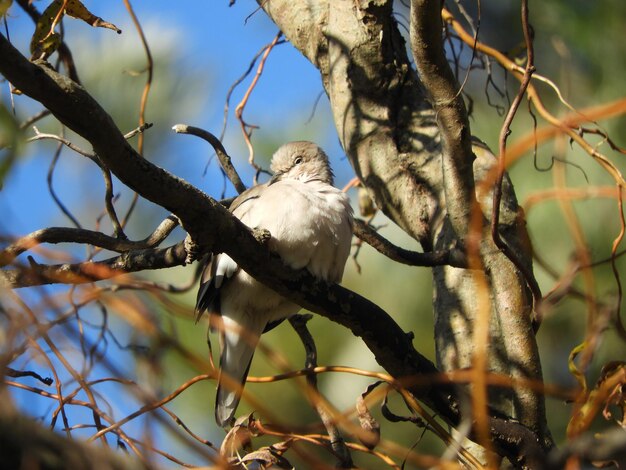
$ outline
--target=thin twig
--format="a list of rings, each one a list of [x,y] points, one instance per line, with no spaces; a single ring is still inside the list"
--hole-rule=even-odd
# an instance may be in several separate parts
[[[5,370],[5,375],[15,378],[26,377],[32,377],[38,380],[46,385],[51,385],[54,381],[52,378],[48,377],[45,378],[33,371],[25,370],[18,370],[8,367]]]
[[[35,231],[19,239],[12,244],[0,251],[0,266],[4,266],[10,263],[19,255],[42,243],[83,243],[118,252],[150,248],[156,246],[167,237],[178,224],[176,217],[171,216],[163,220],[152,234],[143,240],[137,241],[121,240],[117,238],[108,236],[99,232],[84,229],[60,227],[51,227]]]
[[[141,25],[131,5],[129,0],[123,0],[126,8],[134,24],[139,36],[146,55],[147,63],[146,67],[147,75],[146,82],[143,89],[140,103],[139,122],[139,127],[141,128],[146,125],[145,113],[148,97],[151,87],[153,76],[154,65],[152,55]],[[130,217],[133,212],[138,200],[138,193],[135,192],[132,200],[121,224],[122,228],[126,226]],[[144,134],[140,132],[137,144],[137,153],[143,157],[144,143]]]
[[[257,171],[257,176],[262,169],[254,162],[254,150],[250,138],[252,129],[259,127],[246,123],[243,118],[243,111],[259,79],[263,72],[265,64],[270,53],[279,40],[282,35],[282,31],[279,31],[272,42],[267,47],[261,59],[255,75],[243,98],[237,106],[235,110],[235,114],[241,125],[242,131],[249,153],[248,161],[253,168]],[[256,175],[255,177],[255,184],[256,182]]]
[[[210,374],[204,374],[195,377],[182,384],[173,392],[166,397],[153,403],[145,405],[138,410],[105,428],[101,429],[87,440],[90,442],[104,436],[105,434],[120,428],[124,424],[148,412],[156,409],[171,401],[194,384],[200,381],[212,379],[215,378]]]
[[[49,110],[45,109],[41,111],[28,118],[20,124],[19,128],[20,130],[24,130],[28,128],[34,124],[38,121],[50,115],[51,114]]]
[[[71,221],[74,226],[78,228],[82,228],[81,224],[67,208],[57,195],[55,190],[53,186],[53,178],[54,172],[60,156],[63,147],[63,143],[59,143],[55,151],[47,173],[47,177],[46,179],[49,192],[54,201],[63,214]]]
[[[77,284],[90,283],[147,269],[151,270],[185,265],[187,253],[184,246],[184,241],[167,248],[136,250],[132,250],[119,256],[100,261],[51,265],[39,264],[30,259],[30,266],[19,265],[14,269],[0,270],[0,286],[5,287],[18,288],[59,283],[70,284]]]
[[[532,102],[541,116],[554,127],[553,134],[566,134],[575,142],[589,155],[593,158],[610,174],[617,184],[626,186],[626,181],[621,172],[611,160],[598,151],[564,120],[557,117],[549,112],[544,106],[534,85],[530,83],[527,89],[528,97]],[[519,66],[499,51],[477,41],[476,46],[477,50],[494,58],[502,65],[505,70],[511,71],[516,78],[523,79],[525,69]],[[467,33],[449,11],[442,9],[442,15],[444,20],[451,23],[455,30],[466,44],[473,44],[474,38]],[[626,99],[619,99],[609,105],[611,110],[605,110],[605,116],[616,112],[623,113],[626,106]],[[555,91],[561,102],[570,109],[574,109],[562,97],[556,86],[545,77],[541,77],[541,81],[548,83]],[[485,180],[485,184],[493,182],[497,174],[497,167],[493,170],[496,174],[490,173]],[[592,121],[588,115],[582,115],[577,117],[579,122]],[[534,74],[534,79],[540,79],[540,75]],[[508,159],[507,164],[513,163]],[[575,115],[581,113],[575,111]]]
[[[84,150],[63,137],[58,135],[41,133],[35,128],[36,135],[28,139],[27,142],[31,142],[44,139],[51,139],[59,142],[83,156],[87,157],[97,165],[102,172],[105,185],[105,206],[114,230],[115,236],[121,239],[126,239],[118,219],[113,203],[114,194],[113,196],[112,178],[110,170],[105,166],[95,154]],[[52,196],[64,212],[80,229],[78,222],[73,217],[58,198],[52,188],[52,173],[59,157],[55,153],[55,157],[49,171],[48,177],[48,181]]]
[[[203,129],[183,124],[178,124],[173,126],[173,130],[177,133],[194,135],[207,141],[214,149],[217,155],[223,170],[239,194],[246,190],[246,186],[242,181],[232,163],[232,161],[219,139],[209,132]]]
[[[528,20],[528,11],[527,0],[522,0],[521,9],[522,26],[527,50],[527,58],[525,72],[518,92],[511,105],[501,128],[499,139],[499,147],[498,170],[493,192],[493,199],[491,225],[491,235],[496,246],[500,249],[522,274],[533,296],[533,307],[535,314],[533,321],[533,326],[536,332],[541,322],[540,305],[542,297],[540,288],[532,272],[520,259],[513,249],[500,237],[499,226],[500,209],[502,194],[502,184],[506,168],[506,141],[511,132],[510,127],[528,87],[535,71],[533,43]]]
[[[367,223],[360,219],[355,219],[353,227],[354,235],[371,246],[382,254],[393,260],[407,265],[418,266],[437,266],[448,265],[461,268],[467,268],[467,263],[464,250],[454,248],[446,251],[427,252],[423,253],[409,250],[396,246],[382,236]]]
[[[334,421],[333,417],[328,412],[321,400],[315,398],[319,394],[317,386],[317,377],[314,373],[307,376],[307,383],[313,396],[312,400],[317,412],[329,435],[332,448],[339,460],[338,465],[342,468],[353,468],[353,463],[350,453],[340,432]],[[317,352],[314,340],[306,325],[313,315],[296,315],[289,318],[290,323],[302,341],[306,353],[305,368],[310,369],[317,367]]]

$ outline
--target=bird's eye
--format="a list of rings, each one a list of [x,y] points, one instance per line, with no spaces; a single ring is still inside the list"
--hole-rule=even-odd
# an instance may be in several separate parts
[[[299,156],[295,158],[294,163],[296,165],[300,164],[301,162],[302,164],[303,158],[304,157]]]

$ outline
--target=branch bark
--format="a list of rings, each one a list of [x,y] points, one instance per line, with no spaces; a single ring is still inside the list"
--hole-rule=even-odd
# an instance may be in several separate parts
[[[435,112],[441,141],[441,153],[443,184],[448,219],[458,238],[463,242],[470,226],[472,211],[480,210],[475,197],[471,132],[468,118],[460,87],[449,65],[444,52],[442,35],[441,0],[411,0],[410,29],[411,50],[415,61],[415,65],[421,81],[427,91],[430,101]]]
[[[80,243],[87,244],[113,251],[122,252],[152,247],[161,243],[179,223],[174,217],[170,216],[159,225],[151,235],[140,241],[132,241],[109,236],[95,231],[84,229],[61,227],[51,227],[38,230],[27,235],[0,251],[0,266],[5,266],[10,263],[19,255],[42,243],[56,244],[61,243]]]

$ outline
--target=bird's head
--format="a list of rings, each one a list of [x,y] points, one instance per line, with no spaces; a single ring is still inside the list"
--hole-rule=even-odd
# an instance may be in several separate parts
[[[275,152],[272,158],[271,167],[274,175],[270,181],[270,185],[281,180],[291,179],[306,182],[316,180],[324,182],[333,185],[333,174],[329,164],[328,158],[324,151],[314,143],[306,141],[295,141],[283,145]]]

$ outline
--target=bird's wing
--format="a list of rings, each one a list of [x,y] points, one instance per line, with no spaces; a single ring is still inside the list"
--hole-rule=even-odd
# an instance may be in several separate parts
[[[220,290],[231,277],[236,274],[239,268],[235,261],[225,253],[214,255],[209,255],[205,263],[201,277],[197,298],[195,312],[196,323],[206,310],[210,314],[220,314],[220,305],[219,294]],[[254,207],[253,201],[259,198],[265,185],[258,185],[245,191],[233,200],[229,209],[235,216],[245,223],[248,218],[248,214]]]
[[[209,255],[203,270],[200,281],[200,286],[197,297],[195,312],[196,323],[205,311],[211,314],[220,314],[220,304],[219,293],[224,284],[239,270],[238,266],[232,258],[224,253],[216,255]]]

